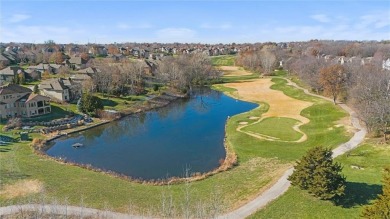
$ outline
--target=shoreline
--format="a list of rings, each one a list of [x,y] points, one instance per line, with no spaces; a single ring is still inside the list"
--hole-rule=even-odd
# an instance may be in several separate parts
[[[121,119],[127,116],[134,115],[147,112],[152,110],[161,108],[167,106],[177,100],[187,98],[188,95],[171,94],[168,96],[175,97],[167,101],[157,101],[153,99],[161,99],[161,95],[149,100],[146,104],[146,108],[139,108],[135,111],[123,111],[119,112],[121,116],[118,118],[107,120],[85,127],[79,129],[75,129],[68,132],[64,131],[64,134],[59,134],[45,139],[41,142],[35,144],[31,143],[34,153],[41,157],[71,166],[75,166],[114,177],[137,183],[153,185],[166,185],[197,181],[205,179],[211,176],[228,170],[237,165],[237,156],[231,145],[227,141],[227,127],[229,116],[225,122],[225,126],[223,143],[225,151],[225,157],[218,167],[207,172],[203,173],[195,172],[197,173],[191,173],[189,177],[172,177],[165,179],[154,179],[148,180],[137,178],[133,178],[129,176],[112,171],[95,167],[89,164],[83,164],[77,163],[60,158],[50,156],[45,152],[53,145],[49,145],[49,143],[59,138],[90,129]],[[229,96],[227,93],[220,91],[225,95]]]

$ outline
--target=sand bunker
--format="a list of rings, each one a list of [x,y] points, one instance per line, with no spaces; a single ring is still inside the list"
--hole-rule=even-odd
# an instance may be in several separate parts
[[[220,70],[224,72],[223,76],[228,76],[230,77],[235,76],[240,76],[251,75],[252,73],[241,68],[237,66],[220,66],[219,69]]]
[[[0,196],[2,196],[8,199],[12,199],[13,198],[26,196],[28,195],[42,192],[44,188],[43,183],[38,180],[20,180],[13,184],[7,185],[6,184],[0,192]]]
[[[249,123],[247,122],[239,122],[240,125],[247,125]]]
[[[242,130],[243,128],[260,122],[264,119],[270,117],[286,117],[295,119],[301,122],[297,125],[292,128],[298,132],[304,135],[298,140],[289,142],[302,142],[307,139],[307,135],[300,130],[299,127],[310,122],[309,119],[300,115],[301,111],[306,108],[312,105],[313,103],[295,99],[285,95],[282,91],[274,90],[270,88],[273,84],[270,77],[263,79],[259,79],[251,81],[247,81],[239,83],[231,83],[224,85],[227,87],[236,89],[238,98],[248,101],[255,102],[265,102],[269,104],[269,110],[261,116],[261,118],[257,121],[248,125],[241,126],[236,129],[239,131],[260,139],[275,141],[275,139],[271,136],[259,135],[243,131]]]

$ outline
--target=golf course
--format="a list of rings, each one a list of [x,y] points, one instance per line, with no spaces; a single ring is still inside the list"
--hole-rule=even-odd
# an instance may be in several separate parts
[[[308,95],[301,90],[289,85],[283,77],[267,77],[261,78],[256,74],[231,66],[218,66],[222,71],[226,71],[224,83],[213,85],[214,89],[222,92],[234,98],[259,104],[256,109],[230,117],[227,121],[225,145],[237,155],[237,163],[232,169],[213,175],[201,180],[186,183],[157,186],[129,181],[109,175],[47,159],[34,153],[29,142],[0,146],[0,171],[1,179],[0,202],[1,206],[32,203],[55,203],[61,205],[82,206],[136,215],[161,215],[162,208],[169,199],[172,215],[183,215],[183,203],[202,208],[209,215],[217,215],[229,212],[244,205],[272,186],[309,148],[316,146],[333,148],[349,140],[353,133],[346,131],[351,129],[348,113],[338,106],[324,99]],[[252,216],[254,218],[284,218],[288,212],[291,216],[306,215],[308,219],[322,216],[324,207],[330,215],[333,209],[346,216],[356,217],[359,213],[354,204],[368,203],[370,197],[379,192],[380,167],[384,162],[384,154],[378,155],[380,150],[390,154],[390,150],[368,142],[361,147],[346,155],[339,157],[338,161],[345,165],[344,171],[351,186],[350,191],[355,195],[364,186],[370,188],[366,197],[349,197],[344,206],[332,206],[330,202],[318,200],[295,188],[290,188],[286,194]],[[362,171],[350,168],[351,165],[365,166],[366,170]],[[368,162],[377,155],[380,157],[374,163]],[[190,207],[191,212],[197,212],[200,208]],[[367,186],[359,182],[364,180]],[[296,208],[290,208],[293,203]]]

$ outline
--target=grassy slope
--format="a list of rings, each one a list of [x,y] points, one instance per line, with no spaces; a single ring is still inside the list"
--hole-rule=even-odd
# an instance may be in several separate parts
[[[291,144],[262,141],[235,131],[240,121],[249,121],[249,116],[258,116],[267,110],[268,106],[264,104],[252,111],[232,117],[227,123],[228,142],[235,150],[239,159],[239,166],[230,171],[215,175],[205,180],[192,183],[191,188],[194,199],[203,199],[207,201],[213,191],[219,191],[219,199],[223,201],[225,207],[230,208],[249,199],[259,192],[261,188],[275,178],[276,174],[285,169],[286,165],[298,158],[309,148],[316,145],[323,145],[333,147],[347,140],[342,128],[331,130],[326,129],[346,114],[331,104],[325,103],[320,100],[308,97],[301,92],[286,86],[284,80],[277,80],[277,84],[272,88],[284,90],[286,94],[299,99],[309,99],[317,103],[304,110],[302,114],[313,121],[301,128],[310,136],[308,142]],[[10,169],[0,165],[0,176],[8,175],[8,183],[21,178],[38,179],[45,184],[45,194],[50,197],[55,197],[61,201],[67,198],[70,204],[79,205],[82,197],[85,205],[98,208],[104,208],[105,203],[116,210],[124,211],[130,202],[135,206],[142,209],[149,209],[153,206],[159,206],[162,192],[168,190],[168,186],[153,186],[134,183],[77,167],[68,166],[49,160],[43,159],[33,153],[26,143],[7,146],[10,150],[0,153],[0,159],[5,162],[8,160],[13,161],[15,167]],[[183,185],[173,185],[169,190],[173,195],[176,203],[182,203]],[[6,200],[0,197],[0,204],[7,204],[17,202],[22,200]],[[26,198],[34,200],[39,199],[42,195],[38,194]]]

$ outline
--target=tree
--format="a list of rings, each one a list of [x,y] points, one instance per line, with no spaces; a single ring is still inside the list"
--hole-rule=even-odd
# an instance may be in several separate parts
[[[49,70],[48,72],[47,70],[43,72],[41,77],[43,78],[41,79],[49,79],[50,77],[50,75]]]
[[[337,163],[333,163],[332,152],[329,148],[315,147],[308,151],[306,155],[302,157],[301,161],[297,161],[294,172],[289,178],[292,185],[297,186],[302,189],[307,191],[316,197],[325,200],[336,200],[344,195],[345,185],[346,178],[340,174],[342,167]]]
[[[390,168],[385,168],[384,178],[383,181],[382,194],[378,195],[378,197],[372,204],[372,205],[365,206],[365,208],[364,208],[361,216],[365,218],[375,219],[390,218]]]
[[[52,54],[51,54],[50,58],[50,62],[53,62],[57,64],[61,64],[64,60],[64,56],[62,52],[56,52]]]
[[[81,97],[78,101],[77,103],[77,107],[79,111],[90,115],[95,115],[97,110],[101,109],[105,108],[104,107],[100,99],[100,98],[97,97],[88,92],[84,92]]]
[[[325,94],[331,95],[335,104],[338,96],[345,88],[345,84],[347,80],[347,75],[345,70],[343,66],[336,64],[338,65],[332,65],[328,67],[322,68],[320,71],[320,75],[319,82],[323,87]]]
[[[21,72],[17,74],[18,82],[18,83],[22,85],[25,84],[25,80],[26,82],[25,77],[25,76],[23,72]]]
[[[39,94],[39,89],[37,83],[35,86],[34,84],[33,93],[35,94]]]
[[[262,51],[259,56],[261,65],[263,69],[265,75],[270,75],[275,65],[276,60],[276,56],[272,53],[271,52],[266,50],[267,51]]]
[[[108,48],[108,53],[111,54],[117,54],[118,52],[118,47],[114,45],[109,45]]]

